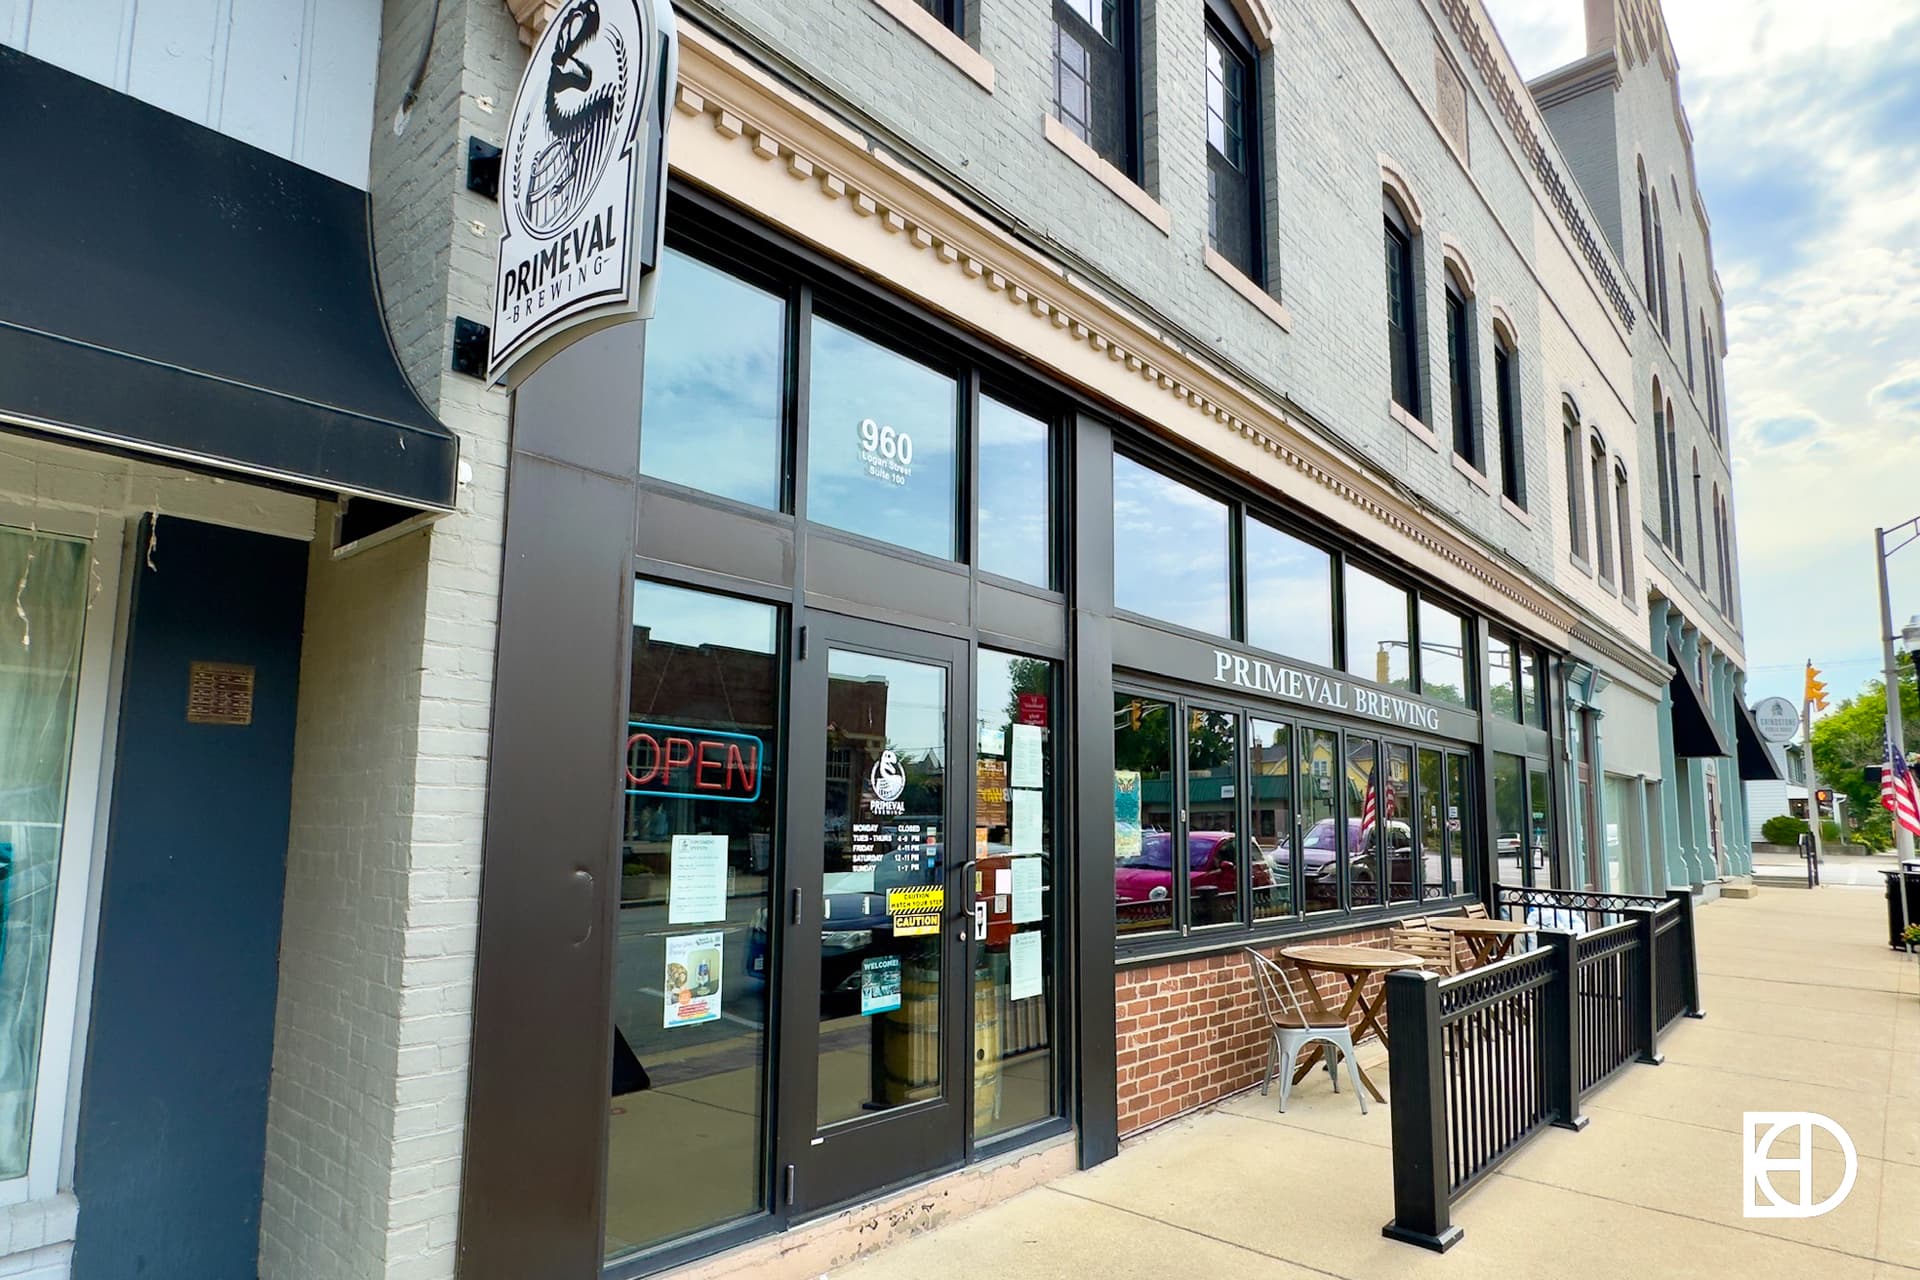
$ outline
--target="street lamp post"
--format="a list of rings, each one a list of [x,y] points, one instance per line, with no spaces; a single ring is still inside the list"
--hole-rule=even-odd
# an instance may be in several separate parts
[[[1885,684],[1887,729],[1889,744],[1887,765],[1891,767],[1893,750],[1904,750],[1899,668],[1895,652],[1887,563],[1889,557],[1920,538],[1920,516],[1894,527],[1894,532],[1904,532],[1908,536],[1890,550],[1887,545],[1887,529],[1876,529],[1877,562]],[[1899,864],[1894,874],[1894,892],[1899,905],[1903,941],[1912,923],[1909,916],[1906,866],[1914,854],[1913,836],[1895,815],[1893,825]],[[1920,616],[1909,620],[1899,637],[1911,653],[1920,642]]]
[[[1899,668],[1894,645],[1898,638],[1912,648],[1920,639],[1920,628],[1912,622],[1897,636],[1893,628],[1887,565],[1888,558],[1920,538],[1920,516],[1893,527],[1892,532],[1908,535],[1899,544],[1889,549],[1887,544],[1888,528],[1876,529],[1877,566],[1886,699],[1886,721],[1890,755],[1893,748],[1904,750]],[[1902,864],[1914,856],[1913,835],[1897,820],[1893,824],[1897,851]],[[1901,896],[1904,917],[1905,894]]]

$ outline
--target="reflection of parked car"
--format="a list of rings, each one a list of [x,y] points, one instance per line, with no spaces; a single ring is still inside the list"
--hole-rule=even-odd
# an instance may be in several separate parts
[[[1143,834],[1141,852],[1116,864],[1115,887],[1117,904],[1165,901],[1170,897],[1173,883],[1171,832],[1149,831]],[[1232,832],[1197,831],[1187,834],[1189,894],[1213,896],[1237,894],[1240,844]],[[1250,864],[1250,883],[1257,890],[1274,884],[1272,865],[1264,855],[1256,854]],[[1205,913],[1196,908],[1196,919]]]
[[[1496,841],[1496,850],[1498,858],[1518,864],[1521,839],[1517,833],[1508,833],[1498,837]],[[1547,866],[1546,852],[1543,840],[1536,839],[1531,848],[1531,856],[1534,870],[1542,870]]]
[[[863,961],[869,955],[891,954],[892,931],[884,891],[831,893],[825,896],[826,915],[821,934],[821,972],[822,1014],[835,1017],[858,1013]],[[763,907],[754,916],[746,943],[746,967],[749,978],[763,982],[768,979],[768,914]]]
[[[1303,840],[1303,874],[1310,906],[1333,905],[1338,901],[1339,847],[1334,819],[1326,818],[1315,823]],[[1404,897],[1411,895],[1412,853],[1412,830],[1405,821],[1390,821],[1385,824],[1388,846],[1388,866],[1393,896]],[[1364,881],[1375,879],[1374,854],[1369,838],[1363,836],[1359,818],[1350,818],[1346,825],[1348,848],[1354,851],[1350,857],[1353,878]],[[1283,847],[1278,857],[1284,860],[1288,853]]]

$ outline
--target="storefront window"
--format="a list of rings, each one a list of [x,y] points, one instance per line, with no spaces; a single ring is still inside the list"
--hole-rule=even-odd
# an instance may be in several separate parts
[[[1527,648],[1522,651],[1522,722],[1530,726],[1545,728],[1543,712],[1545,707],[1544,663],[1538,650]]]
[[[1473,692],[1469,681],[1467,661],[1468,648],[1466,624],[1460,616],[1424,598],[1419,605],[1419,637],[1421,649],[1421,690],[1429,698],[1463,707],[1474,706]]]
[[[1118,454],[1114,456],[1114,562],[1115,602],[1120,608],[1223,637],[1229,634],[1231,565],[1228,509],[1226,504]]]
[[[1530,883],[1523,866],[1528,850],[1529,818],[1526,796],[1525,761],[1521,756],[1495,752],[1491,757],[1494,798],[1493,821],[1498,884],[1519,885]]]
[[[1383,788],[1387,784],[1379,772],[1374,740],[1348,737],[1346,758],[1347,820],[1346,827],[1349,870],[1349,906],[1356,908],[1378,905],[1382,901],[1380,881],[1385,843],[1383,839]]]
[[[1194,927],[1235,922],[1239,918],[1240,870],[1244,845],[1239,833],[1239,717],[1231,713],[1192,707],[1187,716],[1185,785],[1186,789],[1189,916]],[[1270,875],[1262,877],[1270,888]]]
[[[1294,807],[1290,725],[1256,719],[1251,721],[1249,774],[1251,821],[1249,836],[1252,908],[1255,921],[1292,915],[1292,849],[1294,841]]]
[[[1465,754],[1449,752],[1446,759],[1447,817],[1451,891],[1455,894],[1473,893],[1479,889],[1481,859],[1473,853],[1472,834],[1474,829],[1471,819],[1472,771],[1471,758]]]
[[[606,1249],[612,1257],[759,1211],[764,1206],[764,1108],[770,961],[769,884],[778,861],[782,611],[769,605],[642,581],[635,585],[633,666],[613,1002],[614,1032],[606,1201]]]
[[[812,324],[808,434],[807,519],[904,549],[948,560],[956,555],[958,385],[952,376],[924,366],[817,315]]]
[[[1175,872],[1184,866],[1184,859],[1175,860],[1173,800],[1173,705],[1166,702],[1119,693],[1115,694],[1115,858],[1116,928],[1120,935],[1171,929],[1174,923],[1173,887]]]
[[[978,561],[980,569],[1043,588],[1054,586],[1051,528],[1051,431],[1048,423],[985,395],[979,399],[979,468]]]
[[[1056,801],[1052,726],[1056,703],[1057,665],[1045,660],[982,649],[977,659],[977,743],[974,854],[977,860],[975,901],[988,907],[986,939],[976,944],[974,986],[974,1135],[978,1140],[1046,1118],[1056,1111],[1050,1013],[1055,1004],[1054,967],[1057,934],[1051,889],[1057,883],[1053,819]]]
[[[0,578],[11,597],[0,637],[0,809],[0,1178],[17,1178],[27,1173],[46,999],[51,944],[89,584],[89,547],[83,542],[0,527]]]
[[[1339,881],[1344,837],[1339,829],[1339,795],[1336,789],[1339,757],[1338,735],[1330,730],[1301,728],[1301,770],[1305,788],[1300,800],[1302,837],[1301,875],[1304,904],[1308,912],[1336,910],[1341,906]]]
[[[1364,570],[1348,564],[1344,574],[1346,671],[1359,677],[1404,690],[1412,689],[1409,624],[1409,604],[1407,592]]]
[[[1512,721],[1517,718],[1520,698],[1514,644],[1512,638],[1496,629],[1489,632],[1489,713],[1503,720]]]
[[[1446,845],[1448,798],[1444,780],[1444,756],[1439,750],[1422,747],[1417,754],[1419,792],[1418,836],[1422,874],[1422,897],[1433,898],[1447,896],[1447,854]]]
[[[1416,864],[1412,823],[1414,799],[1413,759],[1411,746],[1390,743],[1385,746],[1386,780],[1382,794],[1383,836],[1389,899],[1395,903],[1415,901],[1417,897]]]
[[[1250,518],[1245,521],[1246,601],[1247,639],[1250,644],[1321,666],[1333,666],[1332,567],[1330,554],[1260,521]]]
[[[647,326],[640,457],[642,473],[771,510],[782,505],[784,362],[787,326],[784,300],[677,251],[667,250],[660,270],[656,322]]]
[[[1529,846],[1533,879],[1527,883],[1562,888],[1559,861],[1554,855],[1555,845],[1552,794],[1546,765],[1541,761],[1529,760]]]

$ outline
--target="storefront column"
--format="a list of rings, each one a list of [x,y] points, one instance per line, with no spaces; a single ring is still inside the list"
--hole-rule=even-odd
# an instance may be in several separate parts
[[[1702,884],[1717,878],[1711,851],[1707,794],[1704,761],[1697,757],[1688,757],[1683,766],[1686,783],[1686,797],[1682,817],[1684,836],[1683,847],[1688,855],[1693,884]],[[1680,654],[1690,668],[1697,672],[1701,642],[1698,629],[1682,624]]]
[[[1658,855],[1649,859],[1661,871],[1653,887],[1660,889],[1691,886],[1692,878],[1683,852],[1679,815],[1679,779],[1672,723],[1673,701],[1670,687],[1662,684],[1657,720],[1663,779],[1657,829],[1649,829],[1649,843],[1658,840]],[[1672,627],[1670,603],[1662,598],[1650,603],[1650,645],[1656,654],[1665,654]]]
[[[467,1133],[459,1241],[462,1280],[598,1275],[602,1260],[602,1204],[613,1040],[610,995],[619,880],[617,859],[629,671],[644,325],[609,327],[561,351],[515,392],[491,740]]]
[[[1111,616],[1114,587],[1112,504],[1102,498],[1113,493],[1112,432],[1105,424],[1079,414],[1074,421],[1070,475],[1073,582],[1070,621],[1070,674],[1075,742],[1073,902],[1075,921],[1071,959],[1073,1042],[1077,1052],[1075,1104],[1081,1168],[1090,1167],[1117,1156],[1119,1136],[1117,1058],[1114,872],[1113,626]]]
[[[1732,793],[1735,804],[1735,846],[1739,851],[1739,874],[1748,875],[1752,874],[1752,843],[1749,800],[1744,780],[1739,780]],[[1730,668],[1732,697],[1735,713],[1746,706],[1746,684],[1744,672]]]

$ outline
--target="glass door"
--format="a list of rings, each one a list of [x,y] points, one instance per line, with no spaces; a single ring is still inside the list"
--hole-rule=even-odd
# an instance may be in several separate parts
[[[977,867],[958,838],[967,797],[963,770],[970,756],[960,730],[970,703],[965,643],[896,628],[809,614],[794,684],[791,850],[784,914],[789,944],[782,1039],[783,1198],[798,1214],[838,1204],[890,1184],[959,1164],[965,1154],[966,1074],[973,1006],[963,973],[972,932],[970,881]]]

